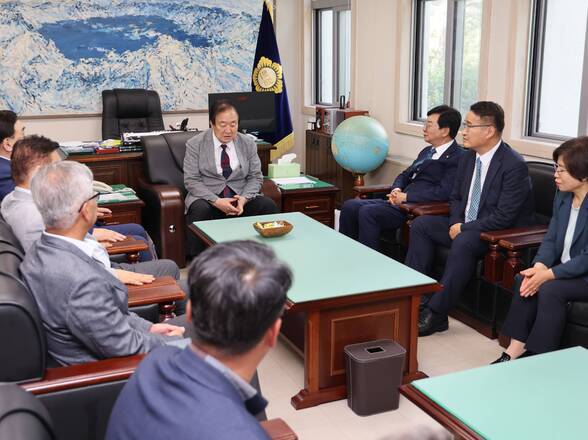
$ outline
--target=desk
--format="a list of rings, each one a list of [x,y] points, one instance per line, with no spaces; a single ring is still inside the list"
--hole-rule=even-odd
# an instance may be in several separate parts
[[[71,155],[66,158],[69,160],[75,160],[88,166],[92,171],[94,175],[94,179],[110,184],[123,184],[137,190],[139,187],[139,179],[144,177],[143,152],[132,152],[128,153],[93,154],[81,155]],[[268,170],[268,165],[270,161],[270,151],[277,148],[271,144],[263,142],[257,144],[258,152],[262,166],[262,173],[267,176]]]
[[[401,387],[402,393],[460,439],[578,439],[588,437],[588,420],[586,416],[585,404],[588,388],[586,373],[588,362],[588,351],[581,347],[568,349],[508,362],[417,381]]]
[[[314,184],[297,184],[280,186],[282,206],[282,212],[301,212],[334,229],[334,219],[335,199],[339,189],[332,185],[310,176],[305,176],[314,181]]]
[[[440,290],[440,286],[433,280],[345,236],[301,213],[286,213],[270,215],[196,222],[188,227],[208,244],[237,239],[255,240],[271,246],[279,258],[288,263],[294,272],[294,283],[288,294],[288,315],[302,313],[304,317],[304,335],[303,346],[305,373],[305,387],[290,401],[297,410],[346,397],[344,347],[349,344],[384,338],[396,340],[407,350],[404,377],[405,383],[424,376],[417,367],[418,308],[421,294]],[[288,220],[295,228],[285,236],[267,239],[256,234],[252,223],[272,219]]]

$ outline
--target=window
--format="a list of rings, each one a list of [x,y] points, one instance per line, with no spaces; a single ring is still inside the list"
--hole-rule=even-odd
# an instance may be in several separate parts
[[[313,7],[315,19],[314,27],[315,43],[315,100],[316,104],[330,105],[339,102],[340,97],[344,96],[345,100],[349,100],[350,84],[351,14],[349,0],[313,0]]]
[[[588,60],[585,54],[588,47],[586,30],[587,26],[588,0],[535,0],[533,19],[528,93],[527,128],[526,135],[560,140],[588,133],[587,121],[588,117]]]
[[[482,18],[482,0],[416,0],[415,11],[415,40],[412,115],[414,120],[425,120],[428,109],[441,104],[447,104],[459,109],[464,115],[469,110],[469,106],[478,99],[478,87]]]

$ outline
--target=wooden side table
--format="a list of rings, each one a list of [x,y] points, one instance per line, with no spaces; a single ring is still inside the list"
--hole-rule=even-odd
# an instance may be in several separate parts
[[[282,212],[301,212],[334,229],[334,213],[336,196],[339,191],[337,187],[309,176],[308,177],[315,182],[312,184],[288,185],[280,188],[281,190]]]

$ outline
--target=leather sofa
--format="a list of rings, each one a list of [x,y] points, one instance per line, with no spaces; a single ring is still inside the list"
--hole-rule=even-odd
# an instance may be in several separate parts
[[[143,225],[153,240],[160,257],[173,260],[181,267],[185,267],[185,243],[187,235],[184,200],[187,192],[184,185],[183,165],[186,148],[186,141],[195,135],[195,132],[171,132],[155,136],[143,137],[142,142],[144,153],[144,167],[145,179],[140,181],[138,195],[145,203],[143,214]],[[271,198],[281,208],[281,195],[279,189],[271,180],[265,179],[261,191],[266,196]]]
[[[102,117],[102,139],[120,139],[122,132],[140,132],[159,131],[164,130],[164,124],[159,96],[156,91],[141,89],[116,89],[112,90],[103,90],[102,95],[103,108]]]

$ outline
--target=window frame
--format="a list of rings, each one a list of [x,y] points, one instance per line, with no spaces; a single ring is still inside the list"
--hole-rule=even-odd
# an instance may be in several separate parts
[[[449,97],[447,104],[457,108],[461,100],[461,81],[463,70],[463,52],[455,49],[463,46],[465,28],[456,25],[464,22],[466,4],[463,0],[447,0],[447,9],[445,39],[444,95]],[[410,121],[423,122],[426,118],[419,116],[421,109],[423,87],[423,67],[422,63],[424,46],[423,42],[425,6],[428,0],[413,0],[413,7],[413,41],[411,70],[412,84],[410,108]],[[481,74],[478,70],[478,80]]]
[[[543,68],[547,12],[547,0],[534,0],[532,4],[529,40],[529,59],[527,77],[526,110],[525,114],[524,129],[525,136],[560,142],[568,140],[573,137],[539,131],[539,121],[541,110],[541,88]],[[583,69],[578,126],[578,136],[588,134],[588,92],[588,25],[587,25],[585,37]]]
[[[331,1],[326,0],[320,1],[313,1],[313,31],[314,41],[313,48],[314,52],[313,79],[313,105],[331,106],[338,105],[340,68],[339,59],[339,50],[340,28],[339,24],[341,11],[349,11],[351,14],[351,7],[348,1],[335,0]],[[320,81],[322,68],[321,57],[321,37],[320,12],[329,10],[333,12],[332,37],[332,89],[331,91],[334,102],[327,102],[321,101],[322,90]]]

